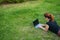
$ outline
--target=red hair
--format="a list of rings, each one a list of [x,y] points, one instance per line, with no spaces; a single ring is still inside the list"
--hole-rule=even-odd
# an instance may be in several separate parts
[[[44,17],[50,19],[50,21],[54,21],[54,16],[52,14],[46,13],[45,12]]]

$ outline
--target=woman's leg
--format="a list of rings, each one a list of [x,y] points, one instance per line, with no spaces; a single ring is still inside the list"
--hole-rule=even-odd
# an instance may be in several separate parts
[[[60,29],[58,32],[58,36],[60,36]]]

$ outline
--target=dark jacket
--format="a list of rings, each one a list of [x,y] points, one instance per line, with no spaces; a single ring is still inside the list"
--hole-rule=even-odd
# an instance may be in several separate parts
[[[57,34],[60,28],[57,23],[56,21],[52,21],[54,22],[50,21],[45,24],[49,25],[49,30],[54,33]]]

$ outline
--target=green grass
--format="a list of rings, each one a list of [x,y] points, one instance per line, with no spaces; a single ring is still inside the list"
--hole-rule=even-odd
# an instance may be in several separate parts
[[[59,19],[60,15],[60,6],[54,3],[52,3],[45,1],[34,1],[32,2],[27,2],[20,4],[16,4],[2,5],[0,7],[0,40],[60,40],[60,37],[59,37],[53,33],[49,31],[47,32],[44,31],[40,29],[35,29],[32,24],[32,21],[37,18],[38,18],[41,23],[46,23],[46,19],[45,21],[44,18],[43,14],[46,12],[52,13],[55,17],[55,19],[58,23],[60,26],[60,17]]]

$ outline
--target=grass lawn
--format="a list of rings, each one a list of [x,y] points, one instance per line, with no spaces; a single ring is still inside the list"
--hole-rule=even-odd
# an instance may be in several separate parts
[[[46,1],[38,1],[26,2],[19,4],[21,3],[15,4],[1,5],[0,8],[0,40],[60,40],[60,37],[59,37],[53,33],[49,31],[48,32],[42,31],[44,30],[34,28],[32,24],[32,21],[37,18],[39,19],[40,23],[44,23],[42,24],[46,23],[46,19],[45,21],[44,18],[43,14],[46,12],[52,13],[55,17],[55,21],[56,19],[58,23],[60,26],[60,17],[59,19],[60,15],[60,7],[59,0],[57,3],[57,0],[53,0],[55,1],[52,1],[52,3],[49,1],[50,2]]]

